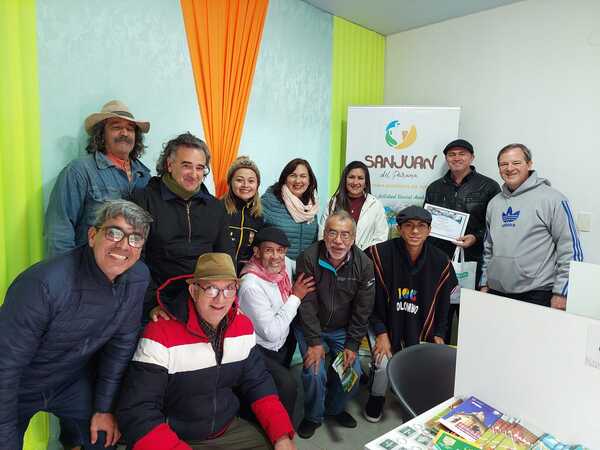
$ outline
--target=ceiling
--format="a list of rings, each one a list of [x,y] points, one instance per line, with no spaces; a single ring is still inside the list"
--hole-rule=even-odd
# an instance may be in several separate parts
[[[384,35],[388,35],[462,16],[518,2],[523,0],[303,0],[324,11]]]

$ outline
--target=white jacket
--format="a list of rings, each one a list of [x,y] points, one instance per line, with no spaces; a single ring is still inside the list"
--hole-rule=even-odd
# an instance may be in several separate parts
[[[388,240],[389,228],[384,208],[382,204],[376,197],[371,194],[367,194],[358,220],[355,244],[362,250],[374,245]],[[318,238],[323,239],[324,226],[327,218],[335,209],[335,200],[331,209],[322,215],[319,225],[319,231]]]
[[[284,304],[281,293],[276,283],[272,283],[264,280],[251,273],[247,273],[242,277],[238,294],[240,310],[251,319],[255,329],[257,344],[269,350],[278,351],[284,344],[290,331],[290,325],[296,314],[301,302],[297,295],[290,295]],[[286,257],[287,274],[292,275],[290,260]]]

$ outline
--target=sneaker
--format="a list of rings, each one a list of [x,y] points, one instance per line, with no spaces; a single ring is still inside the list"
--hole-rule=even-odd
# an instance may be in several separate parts
[[[314,434],[316,429],[320,427],[321,423],[314,422],[307,419],[303,419],[299,426],[297,430],[297,434],[303,439],[307,439],[311,438]]]
[[[382,419],[382,414],[385,397],[381,396],[369,396],[369,397],[364,410],[364,416],[367,421],[374,423],[378,422]]]
[[[334,417],[338,424],[342,426],[342,427],[351,428],[356,428],[357,426],[357,422],[348,412],[344,411],[343,412],[334,416]]]

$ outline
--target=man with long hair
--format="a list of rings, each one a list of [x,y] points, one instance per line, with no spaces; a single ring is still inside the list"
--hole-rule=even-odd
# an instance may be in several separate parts
[[[149,131],[150,123],[146,121],[136,120],[125,104],[116,99],[105,104],[99,113],[94,113],[86,118],[84,126],[89,137],[86,149],[87,155],[71,162],[60,173],[50,196],[45,223],[45,235],[48,255],[52,256],[64,253],[87,242],[87,231],[93,222],[96,210],[107,200],[128,199],[133,191],[146,185],[150,177],[150,171],[139,159],[144,152],[143,134]]]

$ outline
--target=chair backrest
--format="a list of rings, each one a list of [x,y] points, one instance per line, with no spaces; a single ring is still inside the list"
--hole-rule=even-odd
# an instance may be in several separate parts
[[[456,359],[456,348],[445,345],[426,343],[411,346],[396,353],[388,363],[387,372],[393,392],[397,395],[407,414],[412,418],[422,413],[453,396],[454,390]]]

